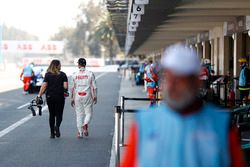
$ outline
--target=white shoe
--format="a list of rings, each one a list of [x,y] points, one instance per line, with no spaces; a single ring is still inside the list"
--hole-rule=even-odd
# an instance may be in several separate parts
[[[83,138],[83,133],[78,132],[77,135],[78,140],[79,139]]]

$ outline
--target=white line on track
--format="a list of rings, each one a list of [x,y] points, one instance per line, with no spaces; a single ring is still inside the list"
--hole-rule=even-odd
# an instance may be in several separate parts
[[[15,123],[5,129],[1,131],[0,132],[0,138],[4,136],[18,127],[28,121],[33,117],[32,114],[30,114],[28,115]],[[48,106],[47,105],[43,107],[42,110],[43,111],[47,110],[48,108]],[[36,111],[36,114],[38,114],[38,111]]]
[[[18,127],[27,122],[33,117],[32,114],[30,114],[26,116],[20,120],[6,128],[4,130],[0,131],[0,138],[1,138],[7,134],[14,130]],[[102,77],[107,74],[109,73],[103,73],[99,75],[96,78],[96,80]],[[17,108],[17,109],[20,108],[20,109],[30,104],[28,103],[27,103],[23,105]],[[47,105],[43,107],[42,110],[43,111],[44,111],[48,109],[48,106]],[[38,111],[35,112],[38,114]]]
[[[18,107],[17,108],[18,110],[23,108],[29,105],[30,103],[29,102],[25,104]]]
[[[105,75],[109,74],[105,72],[106,73],[103,73],[97,76],[96,79],[97,80]]]

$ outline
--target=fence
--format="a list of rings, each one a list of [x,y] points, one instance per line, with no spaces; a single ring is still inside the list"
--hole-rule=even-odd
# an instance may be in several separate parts
[[[212,99],[208,100],[208,102],[211,102],[217,105],[219,105],[226,108],[231,107],[240,107],[240,105],[243,105],[244,102],[246,104],[250,102],[247,100],[236,99],[236,97],[235,95],[235,99],[231,100],[228,97],[229,93],[228,95],[229,89],[228,91],[228,86],[227,82],[223,82],[217,81],[219,82],[213,83],[211,84],[210,88],[213,89],[212,94]]]
[[[114,133],[115,139],[115,163],[116,167],[119,167],[120,157],[120,147],[122,147],[125,145],[124,142],[124,133],[125,117],[125,113],[134,113],[138,111],[135,109],[126,109],[125,106],[125,102],[128,101],[151,101],[151,99],[147,98],[131,98],[122,96],[121,99],[121,105],[119,106],[115,106],[114,110],[115,114],[115,135]],[[155,99],[157,102],[161,100],[161,99],[156,98],[158,99]]]

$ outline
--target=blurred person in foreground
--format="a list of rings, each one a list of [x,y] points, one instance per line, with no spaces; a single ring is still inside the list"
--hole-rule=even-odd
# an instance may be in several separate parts
[[[78,65],[79,71],[73,75],[73,86],[71,92],[71,103],[72,107],[74,107],[76,114],[76,119],[78,131],[77,134],[77,138],[83,138],[83,134],[86,136],[90,135],[88,130],[89,124],[92,118],[93,108],[93,104],[97,104],[97,89],[95,77],[94,73],[87,70],[86,69],[86,61],[83,57],[78,60]]]
[[[237,132],[230,124],[230,116],[228,112],[224,112],[220,109],[210,104],[205,104],[197,97],[199,88],[201,84],[199,78],[201,68],[199,59],[195,51],[180,44],[169,47],[165,52],[161,62],[163,70],[161,84],[164,101],[158,108],[149,108],[150,111],[141,111],[136,114],[135,121],[131,129],[129,140],[129,146],[126,151],[121,167],[237,167],[243,167],[243,160]]]
[[[34,76],[33,65],[34,67],[33,63],[29,63],[31,64],[26,65],[22,71],[20,76],[20,80],[22,80],[24,84],[23,91],[24,89],[24,94],[28,94],[29,89],[30,87],[30,83]]]
[[[49,111],[49,122],[51,134],[50,138],[54,139],[56,137],[55,136],[59,138],[61,135],[60,131],[60,127],[63,117],[63,112],[65,103],[65,99],[68,95],[68,79],[65,73],[61,71],[61,64],[59,60],[52,60],[52,61],[49,66],[45,75],[44,82],[37,97],[38,98],[42,98],[43,92],[44,94],[46,90],[46,98]]]

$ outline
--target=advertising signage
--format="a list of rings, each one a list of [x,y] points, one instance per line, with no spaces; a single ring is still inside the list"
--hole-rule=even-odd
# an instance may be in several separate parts
[[[62,41],[43,41],[45,42],[39,41],[1,41],[1,49],[2,53],[25,53],[44,54],[63,54],[64,52],[64,42]]]

